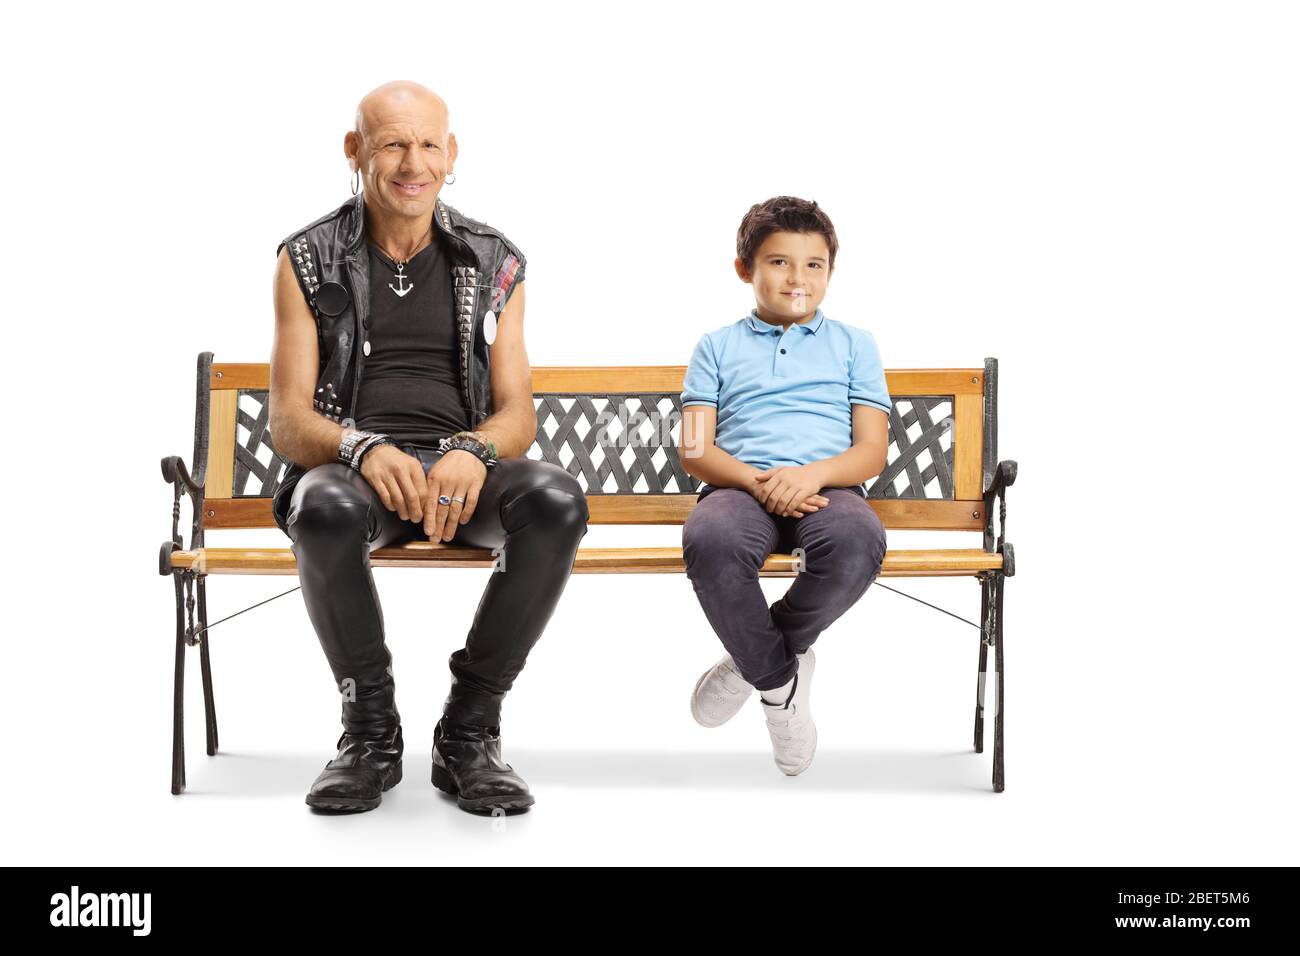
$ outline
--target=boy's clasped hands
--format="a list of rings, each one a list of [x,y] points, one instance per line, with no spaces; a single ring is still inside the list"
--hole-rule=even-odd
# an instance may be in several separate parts
[[[829,505],[830,500],[819,493],[824,485],[823,475],[817,463],[799,466],[779,466],[765,471],[759,470],[752,475],[746,488],[766,509],[769,513],[798,518]]]

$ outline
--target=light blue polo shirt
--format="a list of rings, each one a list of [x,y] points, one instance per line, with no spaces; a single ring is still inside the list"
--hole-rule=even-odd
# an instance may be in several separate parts
[[[852,403],[863,404],[888,412],[893,408],[873,333],[827,318],[819,307],[810,319],[783,329],[759,319],[756,309],[737,322],[703,335],[694,349],[684,381],[681,405],[710,405],[718,408],[715,444],[738,460],[764,470],[780,466],[801,465],[842,454],[852,446]]]

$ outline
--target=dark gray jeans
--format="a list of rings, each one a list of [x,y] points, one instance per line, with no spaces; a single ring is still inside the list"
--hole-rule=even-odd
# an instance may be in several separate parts
[[[831,500],[828,506],[799,518],[771,515],[752,495],[740,488],[706,487],[683,527],[683,548],[687,572],[703,610],[743,678],[760,691],[780,687],[793,677],[798,666],[794,655],[810,648],[822,631],[846,612],[865,592],[878,573],[887,547],[885,528],[875,512],[859,492],[849,488],[825,488],[820,493]],[[803,550],[803,568],[783,597],[769,607],[759,584],[758,569],[773,552],[793,552],[796,547]]]

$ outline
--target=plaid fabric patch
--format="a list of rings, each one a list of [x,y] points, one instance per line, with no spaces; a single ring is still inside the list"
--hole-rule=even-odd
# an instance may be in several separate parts
[[[490,307],[494,312],[499,310],[513,284],[520,267],[520,260],[510,252],[505,259],[496,273],[492,282],[492,295]]]

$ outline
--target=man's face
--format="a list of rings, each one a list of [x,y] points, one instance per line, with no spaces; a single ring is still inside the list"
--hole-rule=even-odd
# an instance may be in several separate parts
[[[367,205],[399,217],[419,218],[430,214],[446,176],[451,172],[457,152],[454,134],[448,133],[445,113],[430,105],[408,97],[400,103],[380,105],[368,111],[360,133],[349,132],[345,138],[345,152],[360,171]]]
[[[736,260],[736,269],[741,278],[752,283],[760,319],[785,325],[810,318],[824,299],[831,274],[828,243],[822,234],[778,231],[769,235],[756,251],[752,274],[747,274],[740,259]]]

